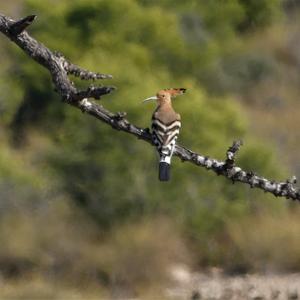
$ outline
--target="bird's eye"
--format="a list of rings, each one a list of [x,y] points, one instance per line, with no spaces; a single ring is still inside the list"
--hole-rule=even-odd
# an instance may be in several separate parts
[[[165,96],[166,95],[162,95],[163,99]]]

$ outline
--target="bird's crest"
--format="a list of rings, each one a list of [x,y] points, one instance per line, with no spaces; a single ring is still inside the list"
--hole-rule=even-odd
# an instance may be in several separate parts
[[[164,91],[169,93],[171,96],[172,97],[176,97],[176,96],[184,94],[186,91],[186,89],[184,88],[168,88],[170,89],[165,89]]]

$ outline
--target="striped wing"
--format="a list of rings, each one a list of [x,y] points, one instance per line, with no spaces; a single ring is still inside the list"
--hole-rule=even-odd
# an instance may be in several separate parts
[[[175,121],[168,123],[170,124],[165,124],[161,121],[158,119],[153,118],[152,121],[152,128],[153,140],[160,154],[160,156],[169,157],[171,158],[176,142],[179,132],[181,126],[181,122],[178,120],[173,120]]]

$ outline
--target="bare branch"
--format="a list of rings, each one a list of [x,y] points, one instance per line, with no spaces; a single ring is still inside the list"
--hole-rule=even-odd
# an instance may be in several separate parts
[[[279,196],[287,198],[287,199],[300,200],[300,190],[292,184],[296,183],[296,178],[295,176],[290,180],[283,182],[278,182],[271,180],[265,178],[257,175],[253,172],[247,172],[241,169],[240,167],[228,164],[228,159],[224,162],[214,159],[200,155],[192,151],[180,146],[176,146],[176,155],[180,157],[184,161],[189,161],[195,164],[206,168],[206,169],[214,171],[218,175],[222,175],[226,177],[234,182],[240,182],[249,184],[251,188],[255,187],[271,193],[277,197]],[[235,141],[229,149],[237,149],[237,145]]]
[[[97,87],[90,85],[87,89],[82,91],[78,91],[76,95],[73,96],[75,101],[76,100],[78,101],[86,98],[93,98],[97,100],[100,99],[101,96],[109,93],[115,89],[114,87]]]
[[[226,155],[227,155],[226,164],[228,166],[234,166],[235,161],[235,157],[243,143],[241,140],[237,140],[239,141],[234,141],[232,146],[228,148]]]
[[[69,64],[66,68],[67,72],[77,77],[80,77],[80,79],[85,80],[89,80],[106,79],[112,79],[113,77],[112,75],[106,74],[96,73],[83,69],[78,66],[71,63],[69,63]]]
[[[90,70],[86,70],[70,62],[59,52],[55,52],[55,55],[59,58],[61,58],[63,65],[64,69],[66,70],[68,74],[71,74],[77,77],[80,77],[80,79],[84,80],[88,80],[107,79],[111,79],[114,77],[113,76],[108,74],[104,74],[88,71]]]
[[[109,79],[113,76],[87,71],[67,61],[64,56],[56,52],[52,52],[42,44],[33,39],[27,32],[23,31],[34,19],[32,15],[17,22],[0,14],[0,31],[15,43],[22,49],[32,58],[45,67],[50,72],[56,90],[67,103],[93,116],[117,130],[123,131],[128,133],[153,145],[152,136],[148,128],[144,129],[138,127],[132,124],[125,118],[126,113],[113,113],[109,111],[102,106],[88,100],[89,98],[99,99],[101,96],[109,93],[115,89],[114,87],[106,87],[102,86],[98,87],[91,86],[83,91],[78,90],[68,77],[68,74],[72,74],[84,80],[90,79],[94,80],[99,79]],[[176,145],[174,155],[178,157],[183,161],[186,161],[213,171],[218,175],[222,175],[234,182],[240,182],[248,184],[253,188],[255,187],[261,189],[274,195],[300,201],[300,191],[293,185],[297,182],[295,177],[284,182],[276,182],[257,175],[253,172],[247,172],[235,165],[235,157],[242,144],[242,141],[235,141],[231,147],[227,150],[225,162],[210,158],[196,153],[180,145]]]

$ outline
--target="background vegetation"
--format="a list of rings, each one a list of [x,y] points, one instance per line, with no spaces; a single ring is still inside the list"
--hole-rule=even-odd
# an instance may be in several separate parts
[[[174,159],[171,182],[166,184],[158,182],[155,150],[148,145],[116,131],[61,103],[53,89],[48,73],[1,36],[0,99],[0,276],[0,289],[5,295],[49,297],[142,295],[157,294],[169,279],[168,271],[174,264],[185,264],[194,270],[205,270],[216,266],[232,272],[267,271],[300,271],[299,205],[229,182],[205,171]],[[241,166],[270,178],[281,179],[293,173],[300,176],[298,131],[299,56],[298,1],[238,0],[223,1],[73,0],[49,1],[28,0],[7,2],[0,0],[0,11],[16,18],[29,14],[38,14],[38,19],[29,30],[32,35],[50,48],[61,52],[73,62],[88,69],[115,75],[111,83],[119,88],[114,94],[103,98],[103,105],[114,111],[127,111],[129,120],[142,127],[149,126],[153,105],[140,105],[141,100],[166,87],[187,87],[188,93],[173,103],[184,121],[179,143],[199,152],[222,160],[233,139],[241,138],[246,142],[237,160]]]

